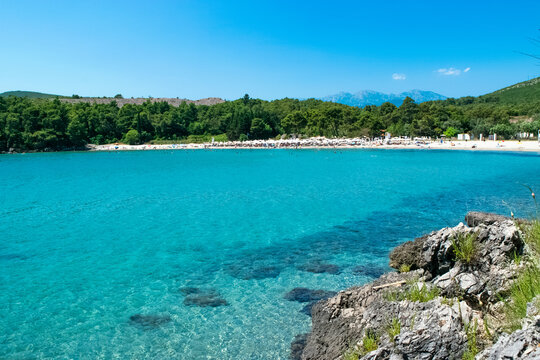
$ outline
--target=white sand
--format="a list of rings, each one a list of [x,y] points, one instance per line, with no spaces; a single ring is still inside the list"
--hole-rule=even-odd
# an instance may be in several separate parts
[[[258,140],[239,142],[234,142],[194,144],[175,144],[153,145],[149,144],[139,145],[112,144],[102,145],[91,145],[91,150],[98,151],[121,151],[152,150],[200,149],[238,149],[242,148],[253,149],[296,148],[333,148],[398,149],[433,149],[487,151],[527,151],[540,152],[540,143],[537,141],[519,141],[515,140],[505,141],[446,141],[442,142],[438,140],[420,142],[392,140],[391,144],[385,144],[381,141],[368,141],[361,139],[338,139],[310,138],[299,140],[270,140],[266,141]]]

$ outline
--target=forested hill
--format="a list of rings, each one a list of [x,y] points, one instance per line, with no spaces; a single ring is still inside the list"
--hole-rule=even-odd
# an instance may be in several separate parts
[[[59,97],[59,95],[49,94],[37,92],[29,91],[24,91],[19,90],[15,91],[9,91],[1,93],[0,92],[0,97],[7,97],[12,96],[19,97],[34,98],[47,99]]]
[[[519,103],[533,101],[538,101],[540,98],[540,77],[538,77],[527,81],[512,85],[489,94],[482,96],[482,98],[492,98],[501,103]]]
[[[246,96],[240,99],[211,105],[198,105],[182,102],[177,108],[166,102],[153,102],[148,100],[141,104],[126,104],[120,108],[114,100],[106,103],[91,103],[85,102],[67,103],[57,99],[33,99],[26,97],[0,97],[0,151],[58,150],[83,148],[88,143],[100,144],[115,142],[141,143],[151,141],[201,141],[213,138],[223,140],[262,139],[289,134],[334,137],[380,136],[383,130],[398,135],[435,137],[445,133],[448,137],[464,131],[484,135],[495,133],[504,138],[512,138],[519,132],[536,132],[540,127],[540,97],[533,96],[538,89],[539,78],[480,97],[468,97],[416,103],[408,96],[399,107],[388,102],[378,106],[355,107],[312,99],[305,100],[289,99],[266,101]]]

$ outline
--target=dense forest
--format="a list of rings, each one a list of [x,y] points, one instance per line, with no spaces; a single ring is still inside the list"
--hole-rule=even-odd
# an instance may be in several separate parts
[[[83,148],[87,143],[100,144],[122,142],[133,144],[149,142],[196,142],[207,141],[212,137],[221,140],[267,139],[286,134],[309,136],[344,137],[376,137],[387,131],[395,135],[439,137],[442,133],[450,137],[462,132],[487,135],[495,133],[506,139],[514,138],[518,132],[537,132],[540,127],[540,99],[524,101],[506,102],[495,94],[491,95],[425,102],[418,105],[408,97],[399,108],[390,103],[360,108],[312,99],[305,100],[287,99],[268,101],[251,98],[247,95],[240,99],[210,106],[181,103],[177,108],[165,102],[147,102],[141,105],[127,104],[119,108],[113,98],[109,104],[67,103],[58,99],[34,99],[12,96],[0,98],[0,151],[59,150]]]

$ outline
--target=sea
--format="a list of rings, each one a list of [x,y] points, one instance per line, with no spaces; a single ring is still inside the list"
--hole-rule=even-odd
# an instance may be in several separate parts
[[[98,152],[68,152],[0,155],[0,359],[289,359],[291,344],[296,335],[311,331],[310,290],[324,290],[324,294],[367,283],[390,269],[387,254],[397,245],[443,227],[458,225],[468,211],[477,210],[528,218],[538,214],[529,188],[540,191],[540,153],[425,150],[312,149],[180,150]]]

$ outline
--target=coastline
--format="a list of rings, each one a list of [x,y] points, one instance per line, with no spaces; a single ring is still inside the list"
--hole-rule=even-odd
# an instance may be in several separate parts
[[[364,285],[348,288],[315,303],[311,309],[312,327],[311,332],[297,335],[291,345],[291,359],[296,360],[323,360],[327,359],[356,360],[389,360],[420,359],[443,360],[454,358],[481,360],[516,359],[531,360],[540,358],[540,296],[532,284],[527,294],[519,286],[532,267],[537,267],[538,254],[531,242],[533,238],[526,234],[536,223],[483,212],[468,212],[463,222],[454,227],[443,228],[397,246],[389,253],[390,267],[395,269]],[[508,311],[518,298],[525,301],[526,312],[517,314]],[[464,250],[463,242],[468,236],[474,244],[469,259],[455,249]]]
[[[89,151],[134,151],[157,150],[175,150],[230,149],[324,149],[414,149],[437,150],[458,150],[481,151],[502,151],[525,152],[540,152],[540,142],[534,141],[519,141],[515,140],[501,141],[437,141],[400,142],[364,141],[356,139],[337,139],[312,138],[298,141],[290,140],[248,141],[238,142],[187,144],[154,144],[132,145],[120,144],[88,145]]]

